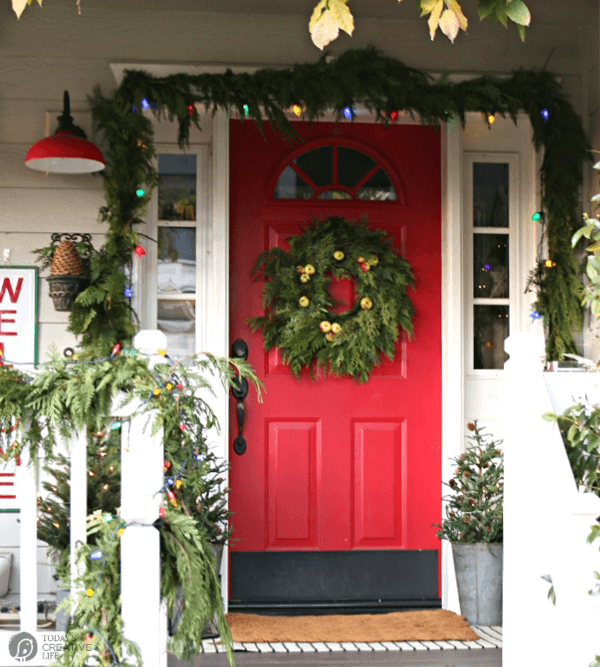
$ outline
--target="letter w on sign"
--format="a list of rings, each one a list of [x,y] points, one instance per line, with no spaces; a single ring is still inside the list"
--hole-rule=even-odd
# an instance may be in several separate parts
[[[13,304],[17,302],[19,297],[22,286],[23,278],[18,278],[16,288],[14,291],[9,278],[4,278],[2,285],[0,288],[0,303],[2,303],[6,292],[8,295],[10,300]]]

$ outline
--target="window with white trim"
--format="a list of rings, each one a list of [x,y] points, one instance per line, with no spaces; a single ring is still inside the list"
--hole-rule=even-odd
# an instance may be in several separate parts
[[[179,358],[195,353],[197,349],[197,310],[196,305],[199,291],[197,265],[197,259],[200,253],[198,227],[204,223],[206,210],[206,147],[191,148],[184,153],[177,148],[158,145],[156,149],[157,155],[157,168],[161,181],[153,193],[151,216],[150,235],[156,242],[151,244],[150,260],[154,269],[151,273],[153,280],[148,292],[150,309],[149,325],[164,332],[167,337],[167,349],[170,357]]]
[[[466,154],[467,222],[467,267],[471,267],[466,281],[467,297],[467,353],[468,367],[472,373],[502,371],[507,357],[504,348],[504,340],[509,336],[511,324],[511,297],[514,291],[511,278],[515,252],[513,245],[518,199],[518,185],[516,177],[518,164],[517,154]]]

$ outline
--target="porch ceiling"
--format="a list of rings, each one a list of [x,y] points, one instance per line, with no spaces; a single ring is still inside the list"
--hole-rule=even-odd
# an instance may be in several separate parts
[[[301,15],[308,16],[318,0],[180,0],[169,2],[162,0],[127,0],[128,9],[137,10],[148,9],[199,12],[255,14]],[[597,17],[599,5],[598,0],[526,0],[533,17],[533,25],[564,23],[579,25],[585,24]],[[399,3],[395,0],[350,0],[349,4],[356,20],[367,18],[403,21],[420,21],[414,0],[409,0]],[[465,0],[461,3],[465,13],[470,21],[478,21],[477,4],[475,0]],[[123,0],[102,0],[102,8],[119,9],[123,7]]]

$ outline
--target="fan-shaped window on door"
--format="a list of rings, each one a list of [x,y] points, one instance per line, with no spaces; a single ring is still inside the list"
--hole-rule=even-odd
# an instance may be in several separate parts
[[[296,157],[284,167],[274,187],[273,199],[281,200],[307,199],[385,201],[397,201],[397,194],[391,179],[384,166],[375,158],[357,149],[341,145],[327,145],[310,149]]]

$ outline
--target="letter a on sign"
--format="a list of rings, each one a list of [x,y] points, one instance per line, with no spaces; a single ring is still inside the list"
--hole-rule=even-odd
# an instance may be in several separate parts
[[[0,266],[0,348],[2,355],[0,362],[7,364],[37,364],[37,315],[38,311],[37,296],[37,287],[38,279],[36,267]]]

